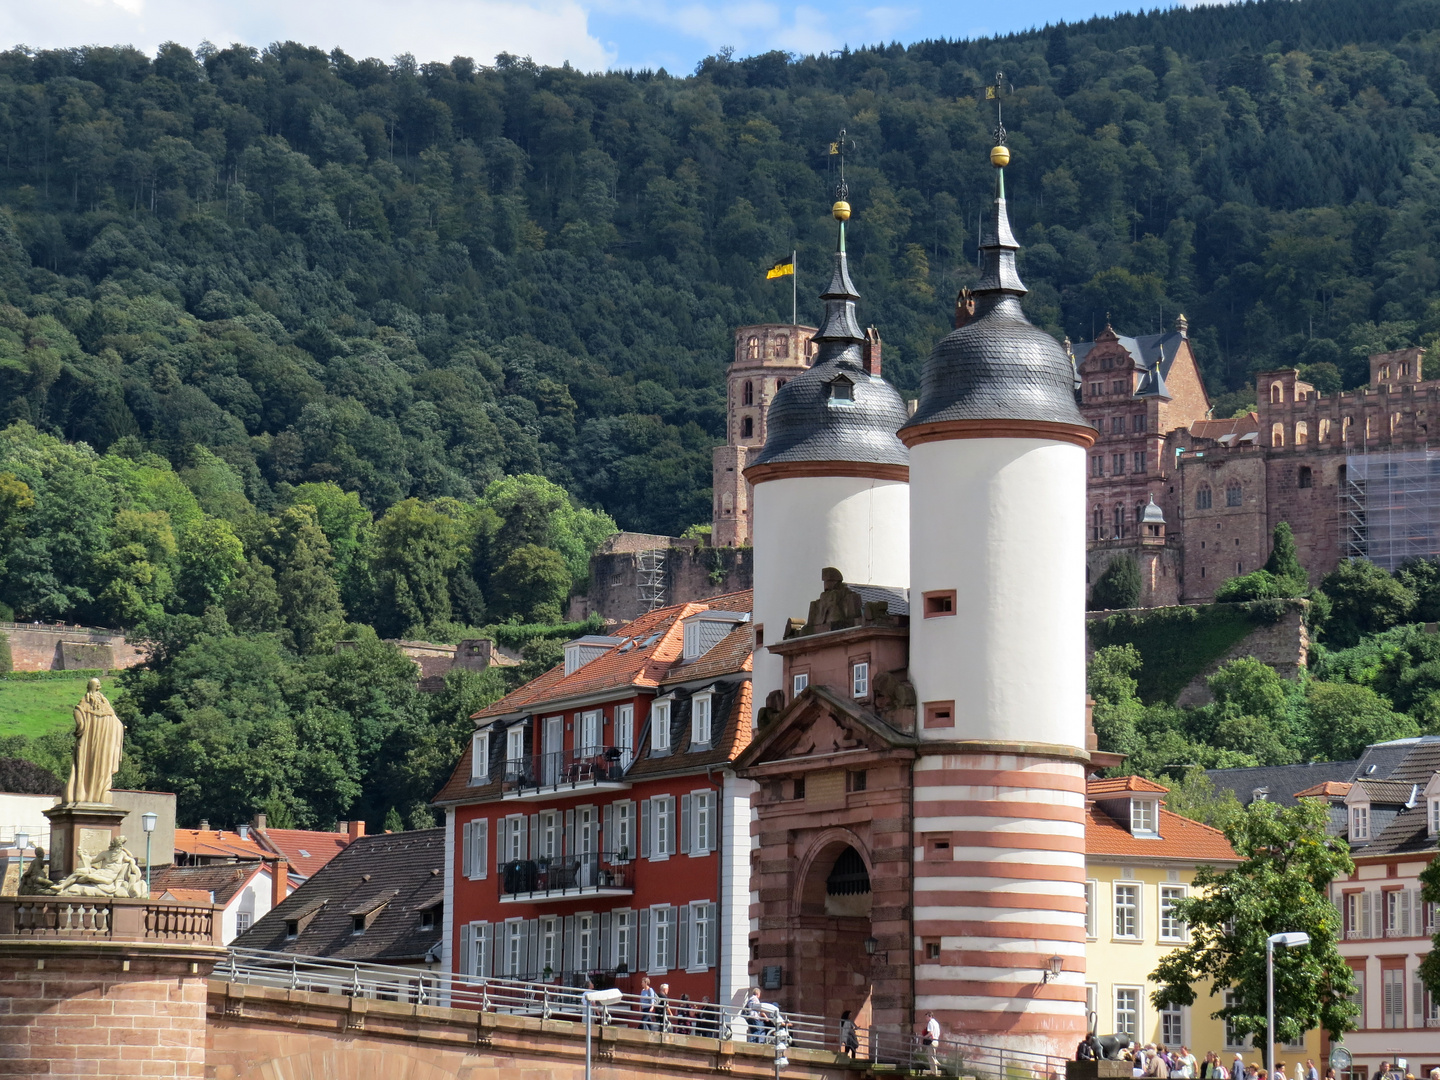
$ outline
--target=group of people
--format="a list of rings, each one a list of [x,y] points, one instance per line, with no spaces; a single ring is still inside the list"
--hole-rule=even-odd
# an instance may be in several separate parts
[[[709,996],[704,996],[700,1002],[693,1002],[688,993],[683,993],[677,998],[671,998],[669,983],[661,983],[657,990],[647,976],[641,979],[640,1001],[642,1030],[715,1038],[720,1038],[718,1013],[712,1006]]]
[[[1262,1064],[1245,1061],[1243,1054],[1236,1053],[1228,1066],[1213,1050],[1207,1053],[1203,1060],[1198,1060],[1187,1046],[1181,1046],[1177,1052],[1152,1043],[1140,1049],[1121,1051],[1121,1058],[1133,1062],[1133,1076],[1162,1080],[1322,1080],[1322,1075],[1312,1059],[1307,1059],[1303,1065],[1295,1063],[1294,1072],[1287,1072],[1287,1062],[1277,1062],[1272,1077]],[[1335,1080],[1334,1070],[1327,1068],[1323,1074],[1323,1080]]]

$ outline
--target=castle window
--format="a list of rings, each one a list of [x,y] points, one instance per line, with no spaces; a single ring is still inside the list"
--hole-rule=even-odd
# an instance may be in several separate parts
[[[1142,522],[1145,508],[1145,504],[1137,502],[1134,513],[1134,521],[1138,524]]]
[[[1297,484],[1299,488],[1305,489],[1313,487],[1313,480],[1312,469],[1307,466],[1301,466],[1298,471],[1298,477]]]
[[[1295,424],[1294,445],[1299,446],[1308,444],[1308,423],[1304,421],[1299,421]]]
[[[747,342],[747,359],[760,359],[760,344],[758,336],[751,336]]]
[[[1283,396],[1283,388],[1281,383],[1276,382],[1271,384],[1270,391],[1270,399],[1272,404],[1278,404],[1282,402]]]
[[[1144,473],[1146,470],[1146,451],[1138,451],[1133,453],[1133,468],[1135,473]]]
[[[1117,380],[1111,383],[1111,392],[1115,394],[1124,393],[1125,383]]]
[[[1389,381],[1391,377],[1391,367],[1387,364],[1381,367],[1379,375],[1379,381]]]
[[[784,336],[780,336],[774,340],[774,357],[778,359],[788,359],[788,337]]]
[[[1093,397],[1098,397],[1103,395],[1103,384],[1100,382],[1092,382],[1090,385],[1090,395]]]
[[[1124,532],[1124,512],[1123,507],[1117,505],[1113,511],[1113,516],[1114,538],[1118,539],[1123,538]]]
[[[925,593],[923,597],[924,605],[924,618],[930,618],[951,616],[955,615],[956,595],[956,590],[945,590]]]
[[[1137,432],[1143,432],[1145,429],[1145,416],[1142,414],[1137,414],[1132,417],[1132,431]]]
[[[742,404],[746,406],[754,405],[753,383],[747,380],[743,385],[742,396]]]
[[[1233,483],[1226,486],[1226,503],[1227,507],[1238,507],[1242,505],[1242,489],[1239,483]]]
[[[1092,458],[1092,476],[1098,477],[1103,476],[1103,455],[1094,455]]]
[[[1123,475],[1125,471],[1125,454],[1112,454],[1112,475]]]
[[[1342,420],[1342,433],[1341,438],[1343,443],[1348,437],[1352,422],[1352,417],[1344,417]]]
[[[1094,507],[1092,516],[1093,520],[1092,533],[1092,539],[1098,541],[1103,539],[1104,521],[1104,513],[1103,508],[1098,505]]]
[[[785,385],[788,380],[783,378],[777,380],[776,385],[776,389],[777,391]]]
[[[1329,439],[1330,435],[1331,421],[1327,418],[1323,418],[1319,421],[1318,434],[1317,438],[1320,443],[1326,443]]]
[[[1408,377],[1410,374],[1410,365],[1407,361],[1401,364],[1400,373],[1402,377]]]
[[[1284,424],[1277,422],[1272,425],[1272,447],[1283,447],[1285,444],[1284,431]]]
[[[746,416],[742,420],[741,438],[753,438],[753,417]]]
[[[1123,416],[1114,416],[1111,421],[1111,430],[1112,434],[1123,434],[1125,429],[1125,422]]]
[[[1397,413],[1390,416],[1390,435],[1394,437],[1398,429],[1401,418],[1401,414]]]
[[[1209,485],[1201,485],[1196,493],[1195,502],[1195,506],[1197,510],[1209,510],[1212,506],[1212,493]]]

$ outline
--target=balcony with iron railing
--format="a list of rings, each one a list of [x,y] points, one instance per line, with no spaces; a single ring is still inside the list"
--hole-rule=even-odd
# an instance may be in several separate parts
[[[575,750],[552,751],[505,759],[501,798],[518,801],[532,800],[577,792],[602,792],[627,790],[630,786],[624,777],[630,763],[628,752],[618,747],[594,747]]]
[[[512,861],[503,865],[499,876],[500,902],[505,903],[528,903],[552,900],[571,900],[583,897],[627,897],[634,894],[635,865],[625,857],[629,853],[595,852],[560,858]]]

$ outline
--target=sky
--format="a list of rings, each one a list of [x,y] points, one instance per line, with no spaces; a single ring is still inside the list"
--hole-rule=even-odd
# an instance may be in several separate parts
[[[974,38],[1158,4],[1119,0],[692,0],[0,0],[0,47],[54,48],[94,44],[131,44],[153,55],[158,44],[171,39],[194,49],[206,40],[223,47],[236,42],[262,47],[274,41],[293,40],[327,49],[338,47],[357,58],[413,54],[421,63],[464,55],[487,64],[501,51],[529,57],[545,65],[568,63],[583,70],[663,67],[673,74],[688,74],[702,58],[728,46],[740,57],[777,49],[805,54],[870,44],[938,38]]]

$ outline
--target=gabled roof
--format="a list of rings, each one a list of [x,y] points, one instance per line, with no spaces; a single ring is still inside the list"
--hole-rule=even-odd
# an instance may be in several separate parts
[[[1170,331],[1162,334],[1131,336],[1117,335],[1118,342],[1126,351],[1142,371],[1148,372],[1158,366],[1161,383],[1168,377],[1181,345],[1187,338],[1177,331]],[[1077,366],[1081,365],[1095,346],[1096,341],[1072,343],[1071,347]]]
[[[1370,802],[1391,805],[1405,805],[1420,794],[1416,791],[1417,783],[1408,781],[1382,780],[1370,780],[1362,778],[1356,781],[1352,787],[1357,786],[1368,796]]]
[[[347,846],[351,838],[347,832],[326,832],[267,828],[259,831],[261,838],[271,848],[287,860],[291,869],[296,875],[307,878],[311,876]]]
[[[483,720],[559,706],[561,702],[611,690],[630,688],[656,688],[682,654],[683,637],[681,622],[686,616],[705,610],[751,611],[753,591],[745,590],[696,602],[670,606],[646,613],[613,633],[622,642],[566,676],[563,662],[475,714],[472,719]]]
[[[1342,798],[1350,792],[1352,783],[1327,780],[1293,794],[1293,798],[1311,797]]]
[[[1435,772],[1440,770],[1440,739],[1433,736],[1422,736],[1414,741],[1408,748],[1403,758],[1389,773],[1385,779],[1419,784],[1423,787]],[[1390,744],[1379,744],[1383,747]]]
[[[175,850],[199,859],[238,859],[259,860],[275,857],[261,845],[252,829],[248,837],[243,839],[235,832],[211,829],[205,830],[176,828],[174,846]]]
[[[739,625],[706,652],[691,662],[679,664],[672,668],[662,681],[667,685],[752,670],[752,661],[754,641],[754,630],[752,624],[744,623]]]
[[[440,940],[444,918],[436,918],[429,929],[420,929],[420,908],[429,904],[443,884],[444,828],[358,837],[232,944],[245,948],[390,963],[421,962]],[[388,901],[360,935],[355,933],[352,912],[363,908],[368,912],[388,896]],[[286,922],[312,912],[316,914],[294,940],[286,940]]]
[[[162,891],[157,885],[154,894],[161,900],[171,900],[182,903],[191,904],[206,904],[215,902],[211,891],[207,889],[172,886],[166,886]]]
[[[167,891],[175,893],[177,899],[181,898],[180,893],[203,893],[206,901],[225,906],[260,873],[263,864],[256,861],[204,865],[155,867],[152,872],[151,891],[157,896]]]
[[[1127,827],[1105,813],[1103,809],[1092,802],[1087,807],[1086,836],[1086,856],[1132,857],[1138,859],[1157,859],[1176,860],[1194,864],[1238,861],[1238,857],[1220,830],[1180,816],[1161,807],[1159,819],[1159,839],[1144,839],[1133,836]]]
[[[718,684],[712,703],[712,741],[709,750],[691,750],[691,707],[692,693],[678,689],[671,710],[671,753],[658,756],[652,754],[647,724],[643,738],[636,739],[640,749],[636,760],[626,772],[626,779],[635,780],[691,772],[710,766],[732,762],[751,742],[752,685],[749,679]]]
[[[1386,855],[1432,853],[1437,850],[1437,839],[1427,835],[1426,804],[1422,801],[1419,805],[1401,810],[1368,844],[1356,845],[1352,854],[1356,857]]]
[[[1101,798],[1131,792],[1168,793],[1169,788],[1143,777],[1134,775],[1120,777],[1093,779],[1087,782],[1087,796],[1091,798]]]
[[[824,685],[811,684],[777,717],[752,739],[749,746],[736,758],[736,768],[741,769],[759,765],[768,760],[788,758],[793,747],[786,742],[801,728],[809,728],[817,718],[827,714],[844,718],[866,734],[867,742],[888,748],[912,748],[919,745],[919,740],[913,735],[901,731],[850,698],[837,694]]]

